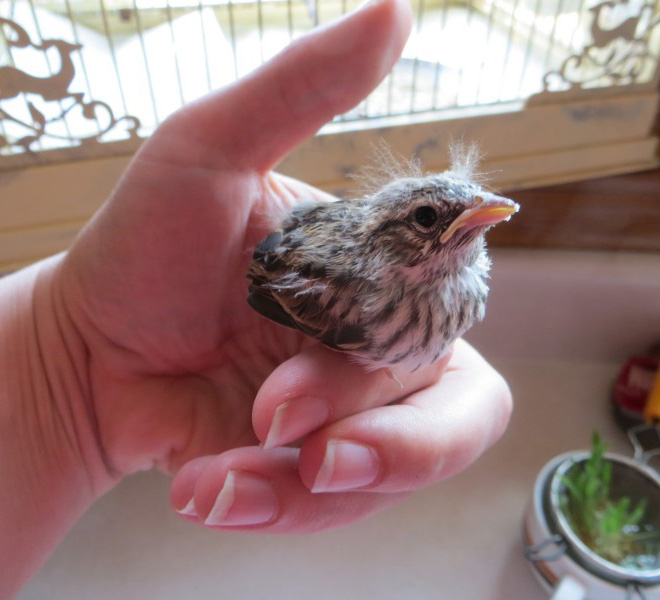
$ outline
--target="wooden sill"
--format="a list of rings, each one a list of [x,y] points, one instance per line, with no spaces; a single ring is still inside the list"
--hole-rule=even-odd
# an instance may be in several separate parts
[[[512,220],[493,229],[488,235],[490,244],[496,246],[523,247],[539,247],[660,252],[660,169],[636,173],[613,176],[512,192],[510,196],[521,204],[521,210]]]

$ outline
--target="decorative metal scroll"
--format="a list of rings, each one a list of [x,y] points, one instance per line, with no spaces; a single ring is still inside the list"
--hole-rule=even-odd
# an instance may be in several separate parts
[[[660,21],[660,16],[656,14],[656,2],[647,1],[638,5],[634,15],[625,17],[613,25],[616,9],[628,9],[632,3],[628,0],[614,1],[608,0],[590,8],[592,21],[590,29],[591,43],[583,48],[580,54],[572,55],[565,59],[559,68],[546,74],[543,80],[543,92],[549,92],[630,85],[651,82],[656,78],[659,58],[652,50],[650,42],[654,29]]]
[[[75,74],[72,54],[83,47],[79,44],[74,44],[63,40],[47,39],[38,44],[32,41],[24,29],[14,21],[0,17],[0,26],[3,30],[7,48],[31,48],[44,53],[53,47],[59,58],[59,71],[46,77],[35,76],[13,66],[0,66],[0,103],[24,95],[27,105],[26,115],[19,115],[16,111],[0,105],[0,148],[11,153],[33,151],[36,144],[50,141],[52,146],[82,146],[87,148],[101,144],[105,135],[123,128],[128,140],[138,139],[139,120],[132,116],[115,117],[112,109],[107,103],[97,100],[84,101],[84,93],[69,90]],[[94,122],[95,132],[87,135],[74,135],[66,124],[67,117],[78,118]],[[20,133],[7,134],[9,130]]]

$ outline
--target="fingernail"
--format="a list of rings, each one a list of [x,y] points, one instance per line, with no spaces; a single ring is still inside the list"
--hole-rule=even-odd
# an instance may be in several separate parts
[[[204,522],[208,526],[244,526],[264,524],[269,522],[276,516],[279,507],[277,498],[271,484],[264,478],[255,474],[237,470],[230,470],[227,474],[224,485],[218,495],[214,505]]]
[[[266,449],[277,447],[294,441],[304,435],[316,429],[328,421],[330,410],[328,405],[323,399],[312,397],[301,397],[283,403],[275,411],[269,431],[263,446]]]
[[[340,440],[330,440],[327,444],[324,458],[311,490],[314,493],[347,491],[362,488],[374,482],[379,474],[380,466],[378,455],[371,447],[353,442]]]
[[[191,517],[197,516],[196,508],[195,507],[194,497],[189,500],[189,502],[181,509],[177,509],[177,512],[182,515],[189,516],[193,516]]]

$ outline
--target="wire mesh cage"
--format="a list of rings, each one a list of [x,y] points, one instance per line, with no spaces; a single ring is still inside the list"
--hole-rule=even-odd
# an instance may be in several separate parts
[[[310,29],[347,13],[360,3],[350,0],[0,0],[0,158],[60,148],[90,149],[102,142],[128,141],[147,136],[168,115],[187,102],[247,74]],[[656,0],[603,1],[589,0],[413,0],[415,15],[414,30],[398,64],[377,89],[356,108],[338,117],[332,127],[355,126],[374,119],[395,118],[399,121],[453,109],[476,109],[527,100],[530,96],[568,90],[655,84],[660,48],[660,3]]]

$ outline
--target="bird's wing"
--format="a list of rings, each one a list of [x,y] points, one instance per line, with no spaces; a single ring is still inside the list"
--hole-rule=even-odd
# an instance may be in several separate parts
[[[252,308],[265,317],[281,325],[298,330],[317,339],[325,345],[338,350],[358,350],[368,345],[364,328],[358,324],[343,322],[332,314],[321,300],[323,289],[329,284],[319,284],[309,280],[299,287],[279,286],[277,281],[259,284],[254,281],[249,287],[248,302]]]
[[[249,305],[263,316],[281,325],[295,329],[299,329],[291,315],[285,311],[282,307],[275,299],[272,294],[266,292],[261,288],[255,285],[249,285],[249,292],[247,300]]]
[[[337,303],[336,295],[342,292],[335,291],[332,278],[326,275],[324,266],[307,263],[293,270],[289,255],[290,245],[283,243],[284,236],[280,230],[272,233],[259,243],[255,249],[248,277],[252,281],[249,287],[248,302],[251,307],[265,317],[281,325],[299,330],[308,335],[315,338],[328,347],[339,350],[357,350],[367,345],[364,328],[358,324],[345,322],[336,313],[331,311],[329,305]]]

